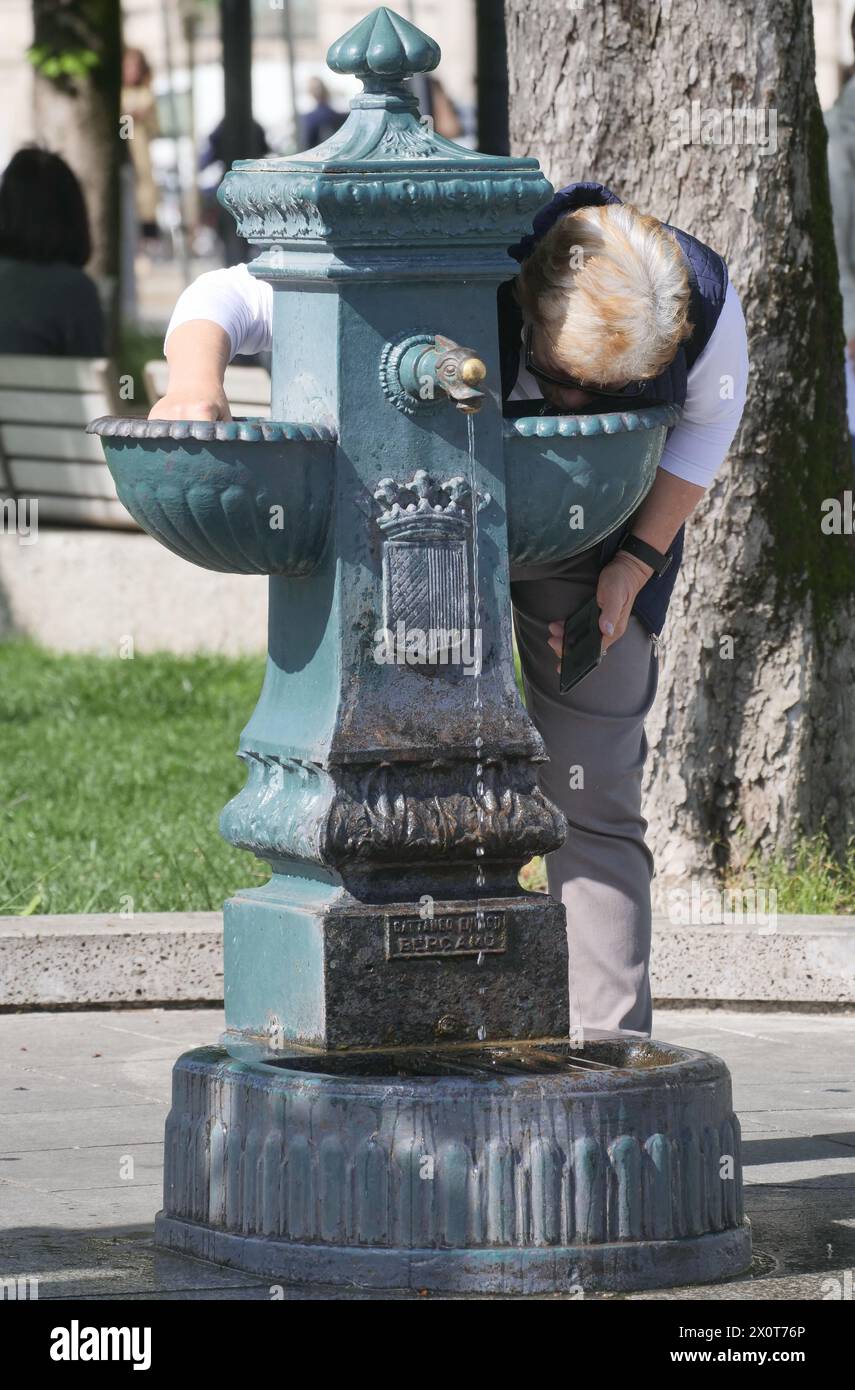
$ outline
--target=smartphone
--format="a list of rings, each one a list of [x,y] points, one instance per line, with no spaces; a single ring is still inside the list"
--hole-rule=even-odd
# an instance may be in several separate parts
[[[561,693],[566,693],[599,665],[603,657],[603,639],[599,627],[600,608],[595,597],[574,614],[567,618],[564,627],[559,686]]]

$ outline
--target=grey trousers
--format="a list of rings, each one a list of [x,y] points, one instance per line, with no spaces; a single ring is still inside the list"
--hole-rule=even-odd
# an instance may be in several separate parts
[[[571,1031],[615,1031],[650,1036],[652,1013],[649,977],[652,857],[644,839],[647,823],[641,813],[641,776],[648,749],[643,724],[655,697],[658,675],[657,646],[637,617],[631,616],[625,635],[610,647],[599,667],[566,694],[559,693],[557,658],[547,643],[548,623],[574,614],[595,593],[599,566],[598,547],[582,556],[550,566],[511,568],[511,594],[528,711],[544,741],[549,758],[539,775],[544,793],[564,811],[569,828],[564,846],[545,857],[549,891],[567,910]]]

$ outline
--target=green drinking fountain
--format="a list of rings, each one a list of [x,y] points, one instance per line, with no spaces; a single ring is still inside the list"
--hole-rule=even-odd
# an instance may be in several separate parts
[[[491,1293],[634,1289],[732,1276],[750,1264],[752,1243],[742,1207],[739,1132],[727,1069],[718,1058],[634,1036],[587,1038],[569,1027],[567,930],[562,906],[519,885],[520,866],[560,845],[568,827],[538,783],[545,749],[517,694],[513,670],[509,566],[556,560],[592,546],[634,512],[653,481],[674,408],[563,416],[505,416],[500,391],[496,290],[517,268],[507,252],[552,193],[535,159],[485,156],[441,137],[422,120],[406,80],[438,65],[438,45],[391,9],[376,9],[329,49],[329,67],[363,80],[345,125],[327,142],[300,155],[235,163],[218,195],[257,254],[249,271],[273,286],[272,420],[207,421],[95,420],[121,501],[144,530],[187,561],[214,571],[270,575],[268,663],[259,702],[239,741],[247,784],[222,812],[221,833],[271,866],[269,882],[237,893],[224,906],[226,1032],[217,1044],[188,1052],[175,1063],[156,1242],[167,1248],[294,1283]]]

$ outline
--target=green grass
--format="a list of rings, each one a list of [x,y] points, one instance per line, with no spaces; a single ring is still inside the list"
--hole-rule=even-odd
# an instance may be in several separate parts
[[[855,914],[855,841],[850,841],[846,854],[839,858],[831,851],[826,833],[820,833],[800,840],[791,856],[775,855],[764,858],[753,856],[739,872],[727,876],[725,881],[728,888],[754,888],[777,893],[776,910],[782,914]]]
[[[134,660],[53,654],[16,641],[0,647],[0,914],[196,910],[216,909],[235,888],[265,881],[267,866],[222,842],[216,824],[221,807],[244,783],[244,768],[234,755],[240,731],[256,702],[264,669],[259,659],[225,661],[220,657],[137,656]]]
[[[765,858],[756,855],[740,870],[725,875],[722,886],[733,891],[751,889],[764,891],[768,903],[770,892],[776,893],[775,910],[780,914],[855,914],[855,841],[849,844],[847,855],[840,859],[832,853],[825,833],[800,839],[791,856],[776,855]],[[521,883],[529,891],[547,891],[545,865],[542,857],[535,857],[524,866],[520,876]]]
[[[137,656],[134,660],[53,654],[18,641],[0,646],[0,914],[197,910],[216,909],[234,889],[265,881],[269,870],[248,854],[230,848],[220,838],[216,822],[223,804],[243,785],[244,771],[234,754],[240,731],[256,702],[263,673],[262,659],[225,660],[220,657]],[[855,913],[855,841],[841,860],[833,855],[825,835],[802,839],[791,857],[754,858],[724,880],[727,887],[775,890],[778,913]],[[546,890],[543,860],[534,858],[520,875],[526,888]]]

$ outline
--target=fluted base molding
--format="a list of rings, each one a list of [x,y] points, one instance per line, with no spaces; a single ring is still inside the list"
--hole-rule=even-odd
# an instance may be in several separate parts
[[[361,1063],[343,1054],[301,1058],[299,1071],[276,1057],[247,1063],[218,1048],[201,1048],[178,1059],[173,1073],[173,1103],[166,1130],[164,1210],[157,1216],[156,1239],[161,1246],[282,1281],[465,1293],[575,1293],[669,1287],[737,1276],[751,1264],[751,1235],[743,1213],[739,1124],[732,1110],[729,1073],[719,1058],[644,1039],[586,1044],[586,1069],[519,1074],[424,1075],[425,1052],[418,1053],[422,1070],[403,1078],[387,1056],[363,1053]],[[554,1039],[551,1052],[568,1045]]]

